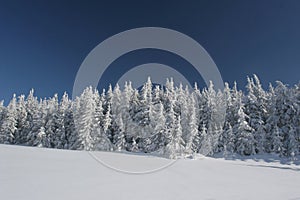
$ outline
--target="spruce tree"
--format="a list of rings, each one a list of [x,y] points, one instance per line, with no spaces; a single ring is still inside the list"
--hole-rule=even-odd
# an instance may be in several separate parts
[[[247,120],[246,122],[246,117],[247,117],[243,110],[243,107],[240,107],[238,114],[239,117],[237,123],[234,128],[235,133],[236,137],[236,152],[242,155],[251,155],[255,154],[255,140],[253,134],[253,129],[249,126]]]
[[[9,144],[14,144],[15,142],[15,135],[17,131],[17,104],[16,95],[14,94],[12,99],[9,104],[7,108],[7,111],[3,120],[0,130],[0,143]]]

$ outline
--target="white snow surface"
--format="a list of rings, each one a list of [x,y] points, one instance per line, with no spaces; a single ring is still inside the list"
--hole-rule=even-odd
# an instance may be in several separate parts
[[[197,159],[181,159],[164,169],[149,174],[132,174],[122,173],[111,169],[101,164],[86,151],[73,151],[4,145],[0,145],[0,200],[42,200],[46,199],[57,200],[83,200],[106,199],[121,200],[126,199],[133,200],[137,199],[142,200],[175,200],[228,199],[232,200],[236,199],[291,200],[300,200],[300,165],[283,162],[275,159],[271,162],[266,159],[226,160],[222,158],[201,157]],[[138,171],[140,167],[144,169],[156,167],[163,163],[170,163],[170,160],[158,157],[135,155],[121,153],[93,152],[94,156],[112,164],[126,170],[133,169]]]

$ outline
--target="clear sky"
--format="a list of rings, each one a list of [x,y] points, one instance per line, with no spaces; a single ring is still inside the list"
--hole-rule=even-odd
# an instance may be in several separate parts
[[[269,83],[279,79],[290,86],[299,83],[300,65],[300,1],[294,0],[280,0],[259,1],[231,0],[220,1],[214,0],[176,1],[97,1],[12,1],[0,1],[0,98],[7,102],[13,94],[27,94],[31,88],[35,88],[36,95],[40,97],[48,97],[57,92],[60,96],[65,90],[71,95],[75,75],[83,60],[94,47],[107,38],[115,34],[132,28],[152,26],[170,28],[181,32],[191,37],[200,43],[208,52],[214,60],[220,71],[224,81],[231,83],[236,80],[241,88],[245,87],[246,76],[256,73],[261,79],[263,84],[266,88]],[[111,81],[119,71],[120,67],[130,69],[131,66],[151,62],[156,62],[171,65],[182,65],[186,64],[175,56],[162,51],[148,50],[140,50],[122,56],[111,65],[106,76],[107,83]]]

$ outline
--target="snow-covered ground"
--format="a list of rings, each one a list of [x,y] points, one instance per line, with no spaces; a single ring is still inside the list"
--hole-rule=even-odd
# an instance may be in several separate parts
[[[196,160],[182,159],[174,163],[164,158],[118,153],[96,152],[92,154],[82,151],[73,151],[2,145],[0,145],[0,200],[20,200],[49,199],[53,200],[64,199],[77,200],[100,199],[127,199],[132,200],[137,199],[141,200],[152,199],[158,200],[195,199],[231,199],[229,200],[240,199],[300,200],[300,165],[279,162],[275,160],[271,162],[266,159],[238,160],[226,160],[219,158],[200,158]],[[167,165],[171,166],[152,173],[144,174],[131,174],[119,172],[101,164],[102,161],[114,168],[119,168],[126,171],[139,171],[155,169]]]

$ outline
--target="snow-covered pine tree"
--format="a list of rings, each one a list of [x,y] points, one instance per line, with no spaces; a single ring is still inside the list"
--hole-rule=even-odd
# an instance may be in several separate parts
[[[271,147],[270,148],[271,152],[277,153],[281,155],[284,155],[282,154],[283,152],[283,142],[282,144],[283,137],[283,133],[282,133],[280,128],[276,125],[275,126],[272,130],[270,141],[271,145],[270,145]]]
[[[4,105],[4,101],[2,101],[4,100],[0,101],[0,126],[1,128],[6,112],[6,107]]]
[[[294,136],[295,136],[296,145],[296,149],[297,149],[295,153],[296,155],[299,154],[300,150],[300,87],[300,82],[299,84],[290,89],[290,97],[292,105],[293,109],[294,108],[293,112],[294,111],[291,117],[291,119],[292,123],[290,128],[290,132],[295,132]],[[291,131],[291,128],[292,129],[294,130]]]
[[[226,114],[226,104],[224,104],[224,94],[220,91],[219,90],[216,94],[215,105],[212,110],[212,119],[213,123],[210,123],[211,127],[213,125],[214,131],[212,136],[213,138],[212,143],[213,141],[213,150],[216,154],[217,153],[222,151],[222,149],[219,143],[220,143],[220,138],[223,132],[224,124],[225,126]]]
[[[277,120],[276,113],[275,101],[276,99],[275,90],[271,83],[270,82],[268,92],[266,93],[267,97],[266,105],[267,109],[268,117],[267,115],[265,126],[266,133],[265,150],[268,153],[274,152],[273,145],[273,133],[278,131],[274,128],[278,129],[277,123],[276,120]]]
[[[151,123],[150,118],[153,106],[152,103],[152,83],[150,77],[148,77],[147,81],[143,86],[140,92],[139,101],[139,108],[137,113],[136,111],[135,119],[139,120],[138,121],[138,133],[140,138],[146,139],[150,137],[153,131],[151,128],[150,123]]]
[[[104,105],[103,105],[105,113],[106,113],[106,112],[108,108],[109,105],[111,107],[113,95],[113,89],[111,84],[110,84],[106,93],[105,93],[105,89],[102,94],[105,94],[105,101]]]
[[[67,113],[71,106],[71,102],[70,101],[67,93],[65,92],[62,97],[60,102],[59,103],[58,107],[55,112],[57,112],[53,115],[54,117],[54,121],[56,129],[54,131],[55,137],[54,146],[61,149],[65,148],[69,146],[68,138],[68,134],[66,129],[69,124],[70,124],[69,120],[71,120],[67,114]]]
[[[170,139],[170,142],[166,145],[164,153],[168,158],[175,159],[183,155],[185,148],[184,149],[185,144],[183,139],[182,138],[182,129],[180,121],[180,117],[179,115],[177,119],[175,119],[175,125],[172,131],[172,135]]]
[[[228,121],[233,128],[235,124],[236,125],[239,118],[239,117],[238,113],[240,108],[243,106],[242,101],[243,97],[243,93],[237,89],[237,84],[235,81],[233,87],[230,91],[230,98],[228,102],[227,103],[226,120],[227,123]]]
[[[164,140],[165,146],[164,152],[163,154],[167,155],[169,152],[167,145],[173,140],[174,134],[174,130],[176,122],[176,116],[174,110],[173,101],[169,100],[171,99],[166,99],[169,101],[168,107],[166,108],[165,115],[166,122],[165,123],[165,142]]]
[[[73,101],[70,101],[70,103],[69,107],[66,111],[65,113],[64,124],[65,131],[66,141],[64,145],[64,148],[67,149],[74,149],[75,145],[76,142],[78,137],[78,133],[75,125],[74,118],[74,111],[75,105]]]
[[[171,79],[167,79],[166,82],[165,87],[165,91],[166,97],[172,101],[176,99],[175,92],[175,90],[173,78],[169,78]]]
[[[166,119],[164,115],[164,108],[162,103],[161,102],[157,102],[153,105],[153,109],[150,116],[151,125],[151,129],[153,130],[151,137],[150,136],[151,141],[146,148],[146,150],[150,152],[157,151],[157,149],[160,153],[163,150],[166,140],[165,130],[166,126]]]
[[[14,144],[15,142],[15,135],[17,131],[17,104],[16,95],[14,94],[12,99],[9,104],[7,108],[7,111],[5,115],[4,119],[0,128],[0,143],[10,144]]]
[[[198,152],[203,155],[211,155],[209,154],[213,152],[213,147],[210,145],[212,144],[210,135],[208,135],[208,129],[207,129],[205,124],[203,123],[202,122],[202,126],[200,134],[200,144]]]
[[[266,137],[267,138],[266,128],[264,124],[259,124],[261,125],[258,125],[257,129],[254,133],[254,138],[256,143],[255,147],[256,145],[256,152],[258,153],[262,153],[266,152],[266,146],[268,145],[267,141]]]
[[[223,132],[222,137],[223,144],[222,142],[223,148],[223,154],[226,158],[228,155],[229,154],[233,154],[235,151],[235,135],[233,134],[233,130],[230,124],[231,123],[226,122],[225,129]]]
[[[182,112],[187,109],[186,106],[187,96],[185,94],[185,89],[184,91],[183,86],[181,82],[178,87],[175,87],[173,96],[174,98],[174,112],[175,112],[177,116],[182,115],[184,114]],[[181,124],[186,123],[182,121]]]
[[[116,84],[115,88],[114,86],[113,94],[111,100],[111,109],[113,118],[115,118],[118,116],[116,115],[121,115],[122,113],[122,104],[121,106],[122,93],[118,84]]]
[[[15,140],[16,144],[25,144],[26,142],[26,135],[24,132],[28,127],[29,126],[29,122],[27,120],[27,114],[25,97],[26,96],[22,95],[18,97],[17,108],[17,123],[18,125],[16,133]]]
[[[294,117],[294,121],[296,129],[296,139],[298,142],[298,152],[300,152],[300,82],[299,84],[295,86],[295,92],[294,90],[295,97],[295,101],[297,106],[296,109],[297,109],[297,113]]]
[[[108,88],[107,93],[104,88],[103,91],[100,97],[101,99],[103,110],[103,120],[101,124],[102,124],[103,133],[106,135],[111,142],[112,144],[113,140],[113,134],[112,125],[113,121],[112,110],[112,101],[114,94],[113,95],[113,90],[111,84],[110,84]]]
[[[34,96],[34,91],[35,90],[31,89],[27,97],[26,102],[26,109],[27,115],[26,122],[22,131],[22,135],[26,136],[26,139],[22,143],[30,146],[32,142],[32,137],[35,137],[33,133],[34,132],[36,133],[39,129],[41,127],[37,127],[36,123],[38,120],[40,108],[39,103],[37,99],[38,98]]]
[[[133,134],[132,134],[135,130],[133,125],[133,121],[130,114],[130,102],[134,91],[132,87],[131,82],[125,82],[124,90],[122,93],[121,106],[122,104],[121,110],[122,108],[121,114],[122,112],[122,118],[124,126],[124,130],[126,134],[125,137],[129,148],[132,143],[132,139],[131,139]]]
[[[201,135],[202,127],[203,123],[206,126],[203,122],[207,119],[207,117],[204,112],[203,113],[206,103],[206,99],[205,101],[204,95],[202,95],[200,90],[198,88],[197,83],[195,83],[193,90],[191,94],[192,97],[194,101],[195,115],[197,129],[198,130],[194,132],[197,132],[193,140],[192,145],[192,150],[193,152],[198,153],[200,149],[201,145],[201,141],[202,139]],[[189,128],[192,128],[192,126],[189,126]],[[193,107],[190,108],[193,109]]]
[[[227,153],[225,151],[227,147],[228,133],[231,132],[232,132],[232,127],[230,123],[232,123],[231,120],[233,118],[232,115],[232,105],[231,90],[228,83],[226,82],[225,81],[223,94],[224,102],[226,108],[225,125],[224,123],[223,133],[220,138],[219,145],[219,150],[224,152],[225,155]]]
[[[176,95],[175,106],[174,108],[176,113],[181,116],[182,135],[182,138],[185,140],[183,141],[187,141],[188,134],[189,118],[189,106],[187,101],[189,96],[187,95],[186,94],[183,88],[183,85],[180,83],[179,87],[176,87],[175,91]]]
[[[296,137],[297,134],[295,129],[292,124],[290,128],[289,127],[289,132],[288,137],[286,143],[287,141],[286,147],[287,145],[286,149],[287,147],[286,151],[286,155],[293,158],[294,158],[296,154],[297,156],[299,152],[299,148],[298,143]]]
[[[103,110],[104,112],[103,106],[104,98],[102,98],[99,94],[97,90],[95,90],[94,93],[95,106],[95,110],[93,119],[92,136],[94,138],[95,144],[94,148],[95,150],[106,151],[111,151],[113,148],[113,146],[111,142],[104,131],[103,125],[104,119],[104,115]]]
[[[112,122],[111,107],[109,104],[108,107],[105,114],[104,113],[103,126],[103,130],[106,136],[109,138],[111,142],[113,141],[112,134]]]
[[[115,131],[114,138],[114,142],[115,150],[117,151],[121,151],[126,149],[126,143],[124,130],[124,126],[123,121],[120,115],[118,115],[118,116],[115,120],[115,122],[117,125],[114,130]]]
[[[95,145],[95,141],[93,137],[92,130],[93,132],[93,125],[94,119],[93,119],[95,111],[95,104],[93,91],[92,87],[89,87],[85,89],[80,97],[75,100],[79,102],[77,102],[76,105],[74,119],[76,123],[75,123],[78,134],[78,138],[75,145],[76,145],[75,149],[89,150],[93,150]]]
[[[131,118],[131,122],[129,126],[130,129],[128,135],[130,140],[129,141],[135,140],[139,147],[141,151],[148,151],[147,149],[150,144],[148,144],[149,137],[151,137],[150,116],[150,112],[152,101],[152,94],[148,94],[152,92],[152,85],[151,80],[148,80],[148,85],[146,82],[139,93],[139,91],[135,89],[132,94],[130,101],[129,112]],[[150,105],[147,104],[148,101]]]
[[[146,82],[148,89],[148,98],[147,102],[149,110],[149,123],[147,126],[141,127],[143,130],[144,134],[142,135],[140,149],[145,152],[150,152],[163,150],[164,145],[163,144],[165,140],[164,137],[165,123],[164,108],[162,102],[162,91],[159,85],[156,85],[153,91],[149,89],[152,84],[150,80],[149,79],[147,84]],[[154,93],[152,94],[149,93]]]
[[[217,144],[218,139],[219,131],[217,127],[220,127],[221,120],[220,119],[222,112],[220,112],[218,102],[221,101],[221,97],[219,93],[218,93],[214,90],[214,86],[212,82],[211,81],[208,87],[209,88],[204,88],[200,96],[198,96],[199,109],[198,118],[199,119],[198,126],[199,134],[198,138],[195,142],[198,140],[199,146],[198,151],[199,153],[209,155],[207,154],[212,154],[215,148],[212,144]],[[204,137],[201,134],[203,130],[203,125],[207,131],[206,133],[206,137]],[[209,143],[210,144],[205,144],[205,143]],[[225,119],[225,116],[221,116],[224,117]],[[225,114],[225,109],[224,112]]]
[[[156,105],[160,103],[162,103],[163,89],[164,88],[162,88],[158,85],[156,85],[153,91],[153,98],[152,100],[154,105]]]
[[[258,106],[260,109],[261,113],[261,117],[265,124],[266,121],[268,109],[267,106],[268,99],[268,95],[266,91],[263,88],[257,75],[253,74],[255,84],[253,90],[254,90],[254,94],[257,98]]]
[[[240,118],[239,111],[243,105],[242,101],[243,97],[243,93],[242,92],[238,90],[236,82],[235,81],[231,90],[228,84],[229,83],[225,83],[224,94],[224,98],[226,102],[226,112],[225,125],[223,133],[225,133],[228,131],[232,131],[227,129],[231,126],[233,134],[234,138],[234,149],[236,152],[236,137],[237,132],[236,127]],[[227,141],[220,141],[220,146],[225,143],[226,145]]]
[[[127,146],[126,143],[125,135],[126,135],[125,131],[125,127],[123,121],[123,114],[122,116],[123,111],[122,98],[122,93],[118,84],[117,83],[113,91],[112,104],[111,102],[112,110],[112,131],[113,135],[112,136],[114,146],[115,144],[115,149],[119,151],[124,150],[125,150],[126,146]]]
[[[248,91],[248,94],[245,99],[246,99],[245,106],[245,112],[248,117],[248,123],[250,127],[254,130],[254,137],[257,143],[255,144],[256,152],[263,153],[265,150],[266,141],[265,140],[266,136],[265,125],[266,118],[267,106],[266,94],[262,87],[258,78],[256,75],[254,75],[255,83],[253,79],[248,77],[247,80],[248,82],[246,87]]]
[[[27,136],[27,140],[26,145],[33,146],[39,145],[41,141],[41,137],[40,139],[39,134],[41,132],[41,128],[45,126],[45,118],[47,115],[47,108],[46,110],[47,105],[47,101],[45,100],[40,100],[40,103],[37,104],[35,108],[34,106],[32,110],[31,108],[31,114],[30,112],[32,119],[31,123],[30,131]],[[42,136],[48,138],[48,135]],[[45,143],[45,145],[47,144],[51,144],[49,143]],[[48,146],[46,147],[50,147],[52,146]]]
[[[297,110],[293,101],[291,90],[288,89],[286,85],[279,81],[276,81],[277,85],[274,91],[275,94],[272,100],[272,109],[269,118],[267,119],[268,125],[268,131],[273,132],[272,129],[274,129],[277,125],[280,130],[282,134],[283,140],[283,146],[281,150],[281,154],[286,155],[288,155],[287,149],[289,144],[288,140],[291,127],[292,128],[294,128],[293,120],[293,116],[297,114]],[[270,140],[270,135],[269,138]]]
[[[206,154],[212,155],[214,151],[215,152],[219,151],[218,147],[218,143],[220,135],[222,131],[223,124],[225,120],[225,111],[226,113],[225,107],[223,103],[224,100],[221,91],[216,92],[214,88],[214,86],[212,82],[210,82],[210,84],[207,90],[204,90],[204,96],[206,100],[206,104],[203,111],[206,115],[206,116],[202,122],[202,123],[206,124],[207,128],[208,128],[207,135],[204,142],[209,142],[212,144],[202,144],[202,146],[206,146],[212,149],[205,149]],[[201,148],[202,153],[204,152],[203,148],[202,150]],[[224,111],[223,109],[224,106]]]
[[[210,120],[211,120],[211,111],[208,102],[208,90],[205,88],[204,88],[201,93],[201,96],[198,97],[199,109],[198,118],[199,120],[198,129],[200,133],[202,129],[203,124],[204,125],[208,128]]]
[[[198,137],[198,121],[197,117],[196,104],[194,95],[191,95],[187,103],[188,111],[187,118],[188,122],[187,126],[183,127],[183,130],[186,129],[185,142],[186,146],[185,147],[186,149],[186,153],[190,155],[194,153],[192,152],[197,152],[197,143],[194,142],[199,140],[195,137]]]
[[[58,100],[58,96],[56,93],[53,97],[48,100],[45,100],[45,106],[44,104],[41,108],[43,111],[44,116],[43,116],[45,125],[43,125],[48,138],[50,139],[50,144],[52,148],[62,148],[60,144],[59,144],[61,141],[60,135],[56,131],[62,127],[57,127],[60,125],[57,121],[58,116],[58,107],[59,105]]]
[[[245,113],[244,112],[243,107],[240,107],[238,114],[239,117],[237,123],[234,127],[234,131],[236,136],[236,152],[242,155],[251,155],[255,154],[255,140],[253,134],[253,129],[248,125],[247,121],[247,117]]]

